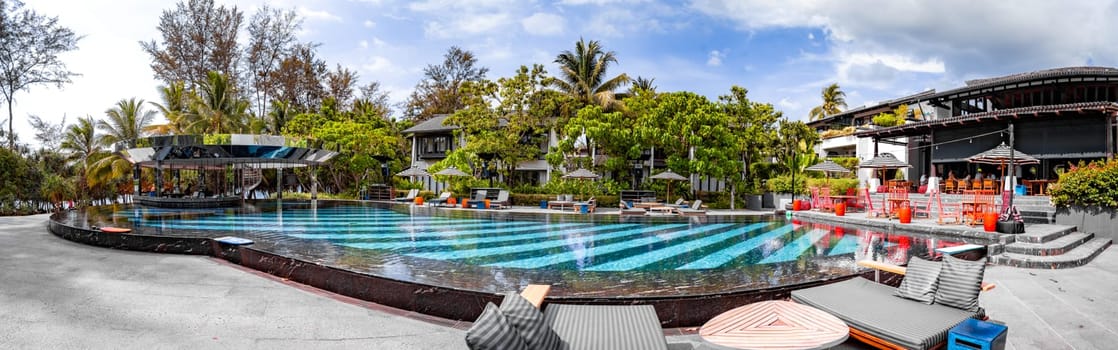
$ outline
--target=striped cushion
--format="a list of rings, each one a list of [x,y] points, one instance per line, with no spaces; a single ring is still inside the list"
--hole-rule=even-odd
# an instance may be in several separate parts
[[[547,324],[543,313],[517,292],[508,292],[505,296],[500,307],[500,311],[514,328],[529,348],[543,350],[557,350],[562,348],[562,341],[559,337]]]
[[[567,350],[667,350],[668,348],[656,311],[652,305],[587,305],[549,304],[545,310],[545,317],[549,325],[567,344]]]
[[[492,303],[488,303],[482,313],[466,333],[466,342],[470,349],[475,350],[521,350],[527,348],[520,336],[500,312],[497,306]]]
[[[908,263],[906,273],[899,287],[895,290],[894,295],[900,297],[914,300],[927,304],[933,304],[937,288],[942,263],[925,260],[917,257],[912,257]]]
[[[974,312],[978,312],[978,298],[984,273],[985,265],[984,261],[970,261],[959,259],[949,255],[944,255],[943,264],[940,274],[939,285],[935,297],[936,303]]]

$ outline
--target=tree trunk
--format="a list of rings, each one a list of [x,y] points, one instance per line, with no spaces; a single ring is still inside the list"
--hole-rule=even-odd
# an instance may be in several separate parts
[[[14,119],[13,117],[12,98],[6,98],[8,108],[9,116],[9,133],[8,137],[9,141],[9,148],[14,152],[15,150],[14,143],[15,133],[14,135],[13,123]]]

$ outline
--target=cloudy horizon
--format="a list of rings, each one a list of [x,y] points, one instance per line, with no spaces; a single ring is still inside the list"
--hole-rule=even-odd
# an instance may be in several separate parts
[[[837,82],[847,94],[848,109],[931,89],[943,90],[962,86],[964,81],[1067,66],[1118,66],[1118,46],[1110,45],[1118,25],[1106,20],[1116,14],[1115,1],[921,2],[869,1],[762,1],[698,0],[681,4],[645,0],[475,1],[432,0],[412,2],[385,0],[264,1],[260,0],[216,0],[220,4],[237,6],[247,18],[265,3],[274,8],[293,9],[305,20],[298,39],[321,44],[317,53],[331,68],[338,64],[358,72],[361,85],[378,80],[394,104],[404,101],[421,78],[424,66],[439,63],[447,49],[454,45],[477,54],[479,65],[489,68],[488,79],[511,76],[520,65],[542,64],[555,75],[554,57],[581,38],[599,41],[619,59],[608,73],[654,78],[659,91],[692,91],[714,99],[738,85],[749,89],[752,101],[771,103],[791,120],[806,120],[809,110],[820,103],[820,89]],[[82,75],[61,89],[41,85],[18,93],[13,107],[17,134],[22,142],[35,144],[26,116],[33,115],[56,122],[66,115],[68,123],[88,114],[100,119],[118,100],[135,97],[158,102],[158,82],[153,76],[148,56],[138,42],[159,40],[158,17],[178,2],[118,1],[42,1],[25,5],[41,14],[59,18],[59,23],[83,37],[78,50],[62,55],[70,70]]]

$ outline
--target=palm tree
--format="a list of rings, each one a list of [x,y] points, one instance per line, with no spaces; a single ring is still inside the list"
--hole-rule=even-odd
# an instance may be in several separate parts
[[[79,118],[77,123],[70,126],[64,136],[60,147],[67,154],[67,158],[71,165],[78,167],[80,171],[79,178],[79,197],[84,197],[88,193],[86,175],[89,169],[89,160],[94,157],[101,151],[100,146],[99,138],[96,132],[95,123],[90,115],[85,118]]]
[[[179,81],[160,88],[162,103],[148,102],[153,106],[167,119],[167,124],[156,124],[148,126],[144,131],[154,134],[161,135],[183,134],[186,126],[190,123],[187,119],[190,115],[188,105],[188,101],[190,101],[190,93],[185,90],[185,84]]]
[[[102,120],[97,123],[97,128],[104,133],[101,138],[102,145],[109,147],[118,143],[126,143],[128,147],[134,147],[137,139],[144,136],[144,131],[152,122],[156,111],[144,111],[144,100],[132,98],[119,100],[115,106],[105,111],[108,120]]]
[[[192,101],[191,108],[194,120],[187,128],[190,132],[199,134],[212,133],[232,133],[242,131],[248,125],[247,117],[248,101],[238,97],[226,76],[220,73],[212,71],[208,73],[207,80],[202,86],[199,94]]]
[[[612,63],[618,63],[614,51],[605,52],[598,41],[587,41],[581,39],[576,43],[574,52],[566,50],[559,54],[554,62],[560,65],[561,79],[550,79],[550,84],[583,104],[593,104],[601,106],[608,110],[618,107],[614,91],[629,82],[630,78],[624,73],[609,79],[605,79],[608,66]]]
[[[655,94],[657,87],[653,85],[655,78],[646,78],[639,76],[632,82],[629,90],[629,94],[635,94],[635,92],[641,90],[651,92]]]
[[[813,108],[810,112],[809,117],[809,121],[820,120],[832,115],[842,112],[842,108],[847,107],[845,99],[845,93],[841,90],[837,83],[833,83],[822,90],[822,104]]]

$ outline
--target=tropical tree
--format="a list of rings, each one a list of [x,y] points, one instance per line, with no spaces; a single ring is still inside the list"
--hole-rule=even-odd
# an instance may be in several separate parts
[[[105,111],[107,119],[98,121],[96,128],[103,132],[100,142],[107,147],[123,142],[130,147],[135,146],[136,140],[144,136],[145,130],[149,128],[156,113],[154,110],[144,110],[144,100],[135,98],[119,100],[114,107]]]
[[[772,146],[777,140],[776,130],[777,122],[783,115],[775,110],[772,104],[750,101],[747,96],[748,90],[743,87],[732,86],[730,94],[719,96],[720,106],[729,119],[729,126],[735,135],[734,139],[740,152],[743,168],[742,175],[748,190],[758,191],[761,179],[759,175],[764,175],[751,170],[755,163],[768,164],[767,156],[770,155]]]
[[[634,94],[638,91],[646,91],[650,92],[655,93],[657,88],[654,84],[654,78],[646,78],[639,76],[631,82],[632,84],[629,89],[629,93],[630,95]]]
[[[424,79],[417,84],[413,92],[405,103],[405,113],[409,118],[418,123],[438,114],[448,114],[453,113],[467,105],[461,99],[460,89],[464,83],[482,81],[488,72],[488,68],[477,66],[477,58],[472,52],[451,46],[444,56],[444,62],[439,65],[428,65],[424,70]]]
[[[90,160],[96,156],[101,151],[100,147],[101,143],[96,132],[96,123],[90,115],[85,118],[79,118],[76,124],[70,126],[65,135],[60,148],[68,155],[67,158],[71,165],[78,169],[79,183],[79,191],[80,197],[85,198],[88,191],[88,182],[86,178],[90,168]]]
[[[71,82],[71,77],[77,74],[68,70],[58,55],[77,49],[77,41],[81,39],[69,29],[59,25],[57,17],[47,17],[25,8],[23,2],[16,0],[11,1],[0,1],[0,95],[3,95],[8,107],[8,148],[15,150],[16,139],[13,127],[14,117],[12,107],[15,94],[32,86],[45,84],[59,86]]]
[[[561,72],[559,78],[549,81],[552,86],[566,93],[584,105],[591,104],[600,106],[608,111],[621,108],[615,97],[614,91],[629,83],[630,79],[625,73],[607,79],[607,71],[610,65],[617,63],[616,54],[612,51],[605,51],[598,41],[593,40],[588,42],[581,38],[576,42],[574,51],[566,50],[559,54],[554,62],[558,64]]]
[[[248,124],[247,115],[248,102],[238,97],[237,93],[230,84],[226,75],[216,72],[210,71],[206,82],[202,85],[199,93],[191,103],[191,111],[194,121],[187,127],[191,133],[202,134],[215,134],[241,132]]]
[[[205,84],[208,72],[215,71],[225,74],[234,74],[240,51],[237,40],[244,14],[235,7],[217,6],[213,0],[186,0],[177,4],[174,10],[163,10],[158,28],[163,40],[158,43],[154,40],[140,43],[144,51],[151,55],[152,67],[155,77],[169,84],[176,81],[185,81],[192,88]]]
[[[177,81],[159,88],[162,103],[148,102],[153,106],[162,114],[167,121],[165,124],[157,124],[149,125],[144,131],[154,134],[163,135],[180,134],[184,134],[187,126],[192,122],[188,119],[193,115],[189,113],[189,102],[193,99],[190,92],[186,91],[184,81]]]
[[[842,109],[847,107],[845,99],[845,92],[842,91],[836,82],[823,89],[821,93],[822,97],[822,104],[811,109],[809,116],[809,121],[820,120],[832,115],[840,113]]]

